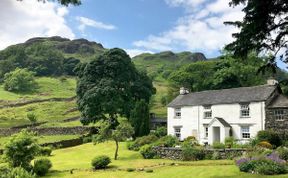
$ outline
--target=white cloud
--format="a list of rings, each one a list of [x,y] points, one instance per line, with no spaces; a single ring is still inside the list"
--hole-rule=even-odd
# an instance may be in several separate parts
[[[127,53],[131,58],[143,53],[149,53],[153,54],[154,52],[148,50],[134,49],[125,49],[125,50]]]
[[[20,2],[15,0],[1,0],[0,3],[0,50],[10,45],[17,43],[23,42],[30,38],[38,36],[54,36],[56,35],[74,39],[75,36],[71,29],[67,25],[65,19],[65,15],[67,15],[69,11],[66,7],[59,7],[56,3],[50,2],[43,3],[32,1],[25,0]]]
[[[78,28],[83,34],[85,30],[85,29],[87,26],[96,28],[96,29],[113,30],[117,28],[115,26],[110,24],[106,24],[102,22],[93,20],[94,19],[90,19],[86,17],[78,17],[80,16],[76,17],[76,21],[77,19],[80,23],[80,26],[79,24]]]
[[[233,40],[231,34],[239,30],[231,26],[227,26],[222,23],[225,21],[230,21],[241,20],[245,14],[241,11],[241,7],[233,8],[228,6],[229,0],[223,0],[211,1],[207,2],[206,0],[165,0],[169,5],[174,6],[182,6],[186,9],[192,9],[186,15],[178,19],[174,27],[168,30],[156,35],[149,35],[146,39],[133,42],[133,45],[139,48],[144,48],[147,50],[154,50],[158,51],[169,50],[177,50],[204,51],[211,54],[217,52],[223,48],[225,44],[229,43]]]

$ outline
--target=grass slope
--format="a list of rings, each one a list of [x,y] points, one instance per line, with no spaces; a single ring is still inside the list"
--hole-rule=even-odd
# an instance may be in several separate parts
[[[115,146],[113,142],[107,142],[95,145],[91,144],[86,144],[70,148],[62,149],[54,151],[52,157],[50,157],[53,164],[52,171],[46,177],[54,178],[58,177],[73,178],[87,177],[92,178],[100,177],[121,178],[128,178],[132,177],[143,178],[165,178],[169,177],[178,178],[189,178],[193,177],[202,178],[223,178],[221,177],[230,178],[242,178],[240,177],[254,178],[267,177],[265,176],[248,174],[240,172],[232,160],[215,160],[213,161],[209,160],[189,162],[177,161],[162,159],[152,159],[148,160],[142,158],[139,152],[130,151],[126,149],[125,143],[120,143],[119,156],[119,160],[113,160],[109,168],[105,170],[93,171],[92,172],[90,164],[92,157],[100,155],[107,155],[112,158],[114,153]],[[142,168],[153,169],[154,173],[138,172],[130,172],[124,171],[128,168]],[[269,176],[269,178],[279,177],[283,178],[288,176],[288,175],[281,175],[279,176]],[[170,166],[170,163],[178,163],[179,165]],[[74,169],[73,174],[70,174],[70,170]]]

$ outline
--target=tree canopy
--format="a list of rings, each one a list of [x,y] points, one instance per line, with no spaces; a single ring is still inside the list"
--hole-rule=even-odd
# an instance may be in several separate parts
[[[102,119],[106,120],[108,119],[112,122],[116,122],[118,115],[129,118],[131,110],[132,110],[136,101],[143,99],[148,103],[151,96],[155,93],[155,89],[152,84],[152,81],[144,74],[137,71],[129,56],[121,49],[115,48],[107,51],[95,59],[85,65],[81,65],[77,70],[78,78],[76,93],[77,93],[77,101],[78,107],[82,114],[81,123],[86,124],[91,122],[95,122]]]
[[[287,63],[288,63],[288,38],[288,4],[287,0],[231,0],[230,5],[233,6],[237,6],[241,4],[245,6],[243,9],[245,16],[242,21],[230,22],[224,22],[227,24],[233,25],[240,28],[240,32],[232,34],[236,40],[226,46],[226,50],[231,50],[235,56],[239,57],[246,58],[250,51],[255,51],[258,53],[266,53],[271,55],[270,59],[263,69],[269,68],[273,68],[274,72],[276,67],[276,57],[280,55],[280,59]]]

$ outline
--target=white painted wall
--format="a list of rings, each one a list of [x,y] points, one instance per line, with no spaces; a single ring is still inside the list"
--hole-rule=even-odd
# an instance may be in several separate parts
[[[220,104],[211,106],[212,114],[212,119],[204,119],[204,106],[189,106],[181,107],[181,118],[175,118],[174,113],[174,108],[168,107],[167,111],[168,121],[167,123],[168,127],[168,134],[174,135],[174,126],[182,126],[181,133],[181,140],[196,133],[196,138],[202,143],[209,141],[205,137],[204,124],[209,124],[214,117],[221,117],[232,126],[232,133],[235,138],[243,141],[241,137],[241,126],[249,125],[250,129],[251,137],[255,137],[259,130],[264,130],[265,118],[265,102],[251,102],[249,106],[250,108],[250,118],[240,118],[240,103],[230,104]],[[209,134],[211,134],[209,129]],[[228,135],[225,135],[224,137],[224,138]],[[223,138],[220,139],[224,141]]]

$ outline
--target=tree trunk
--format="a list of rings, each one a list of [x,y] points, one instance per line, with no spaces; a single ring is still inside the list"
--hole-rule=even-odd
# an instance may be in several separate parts
[[[114,159],[115,160],[117,160],[118,155],[118,151],[119,145],[118,144],[118,140],[115,140],[116,146],[115,154]]]

